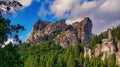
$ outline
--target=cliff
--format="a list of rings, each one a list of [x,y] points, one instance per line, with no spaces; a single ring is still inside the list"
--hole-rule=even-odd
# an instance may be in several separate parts
[[[82,43],[86,45],[90,42],[90,40],[92,33],[92,20],[91,22],[90,18],[87,17],[85,18],[80,22],[76,22],[71,25],[67,25],[65,22],[65,20],[61,20],[54,23],[48,22],[46,22],[39,20],[35,23],[32,29],[32,31],[29,37],[26,42],[29,43],[34,43],[32,44],[41,43],[52,39],[54,40],[57,45],[58,43],[61,47],[65,48],[69,46],[70,45],[74,45],[76,43]]]

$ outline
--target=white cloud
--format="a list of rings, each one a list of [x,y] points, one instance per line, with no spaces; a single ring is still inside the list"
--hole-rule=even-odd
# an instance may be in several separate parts
[[[38,15],[41,16],[42,16],[42,18],[46,17],[46,15],[50,15],[52,13],[49,11],[48,10],[50,7],[49,5],[47,10],[46,8],[46,5],[51,4],[51,1],[47,0],[44,1],[46,2],[41,2],[41,6],[38,12]],[[40,0],[39,1],[40,3]]]
[[[107,0],[100,6],[100,10],[106,12],[120,12],[120,6],[119,8],[120,4],[119,5],[120,1],[120,0]]]
[[[17,44],[19,43],[17,42],[12,38],[9,38],[6,42],[5,41],[3,46],[2,44],[2,48],[3,48],[11,42],[13,45],[13,47],[16,43]]]
[[[56,17],[60,17],[66,12],[72,9],[74,4],[79,0],[55,0],[51,6],[51,12],[52,10],[53,14],[54,12]]]
[[[75,22],[77,22],[82,21],[83,17],[77,17],[67,20],[66,21],[67,24],[69,25]]]
[[[18,42],[16,42],[13,38],[9,38],[5,43],[5,45],[8,45],[10,42],[14,44],[18,44]]]
[[[95,1],[91,1],[91,2],[86,1],[82,4],[77,3],[75,6],[76,7],[72,9],[70,16],[70,18],[69,18],[67,22],[69,25],[69,20],[71,20],[71,17],[73,22],[70,22],[71,23],[72,23],[75,21],[76,21],[76,19],[80,18],[80,19],[85,17],[88,16],[90,17],[93,22],[93,33],[97,33],[97,34],[106,30],[107,28],[114,27],[120,24],[120,14],[119,16],[120,12],[120,7],[119,9],[120,3],[119,5],[120,0],[99,0]],[[78,17],[75,19],[74,18],[74,17]]]
[[[120,0],[95,0],[91,1],[85,0],[54,0],[52,4],[49,4],[49,9],[51,10],[46,10],[45,8],[39,11],[44,11],[43,14],[43,15],[54,14],[55,16],[55,18],[66,18],[67,16],[67,20],[66,23],[69,24],[73,23],[74,22],[79,21],[83,18],[87,16],[88,17],[90,17],[93,22],[93,33],[99,33],[104,31],[108,28],[116,26],[119,24],[120,24],[120,7],[119,9],[120,3],[119,5],[120,1]],[[68,12],[70,13],[67,13]]]
[[[17,0],[24,6],[22,7],[26,7],[30,6],[33,0]]]
[[[77,16],[81,16],[86,14],[87,16],[91,11],[93,11],[94,8],[95,10],[97,3],[94,1],[90,1],[92,2],[85,1],[82,5],[78,3],[77,2],[75,6],[72,10],[71,13],[71,17]],[[90,12],[88,12],[89,10]]]

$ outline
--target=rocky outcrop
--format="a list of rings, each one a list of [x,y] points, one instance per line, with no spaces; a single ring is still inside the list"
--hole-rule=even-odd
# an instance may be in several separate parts
[[[68,47],[70,45],[74,45],[74,44],[79,42],[78,38],[76,34],[77,33],[74,28],[70,25],[68,26],[67,27],[63,32],[58,39],[55,40],[56,45],[57,44],[61,44],[59,45],[62,46],[64,48]]]
[[[73,23],[72,25],[77,32],[77,36],[82,43],[87,45],[88,44],[89,44],[91,36],[92,36],[92,31],[91,33],[92,29],[92,21],[87,17],[85,18],[83,18],[85,19],[80,22]]]
[[[116,50],[115,45],[113,42],[113,40],[107,39],[103,39],[102,42],[103,42],[102,45],[102,50],[101,51],[103,54],[102,60],[105,60],[103,59],[107,58],[114,53],[115,53]]]
[[[97,44],[97,47],[95,49],[95,56],[99,56],[101,52],[102,46],[102,44]]]
[[[117,47],[118,51],[116,53],[116,64],[120,67],[120,39],[117,44]]]
[[[103,39],[102,42],[102,50],[101,51],[103,54],[102,60],[105,60],[103,59],[107,58],[114,53],[115,53],[116,49],[115,47],[115,43],[113,42],[114,36],[113,38],[112,30],[110,29],[108,29],[108,39]]]
[[[25,42],[29,43],[33,43],[34,44],[44,42],[49,40],[54,39],[56,44],[58,44],[62,47],[65,48],[69,46],[70,45],[74,45],[76,43],[82,43],[87,45],[89,43],[92,33],[92,21],[87,17],[85,18],[80,22],[73,23],[72,25],[67,25],[65,22],[65,20],[61,20],[54,23],[46,22],[42,22],[44,21],[38,20],[34,25],[32,31],[27,41]],[[59,37],[56,36],[60,35],[59,36]]]
[[[56,23],[45,22],[40,20],[38,20],[34,25],[32,29],[32,31],[28,39],[27,38],[27,43],[33,43],[34,44],[44,42],[48,40],[52,39],[63,30],[65,29],[67,25],[66,26],[65,20],[61,20],[56,22]]]
[[[96,49],[95,50],[95,56],[99,56],[101,52],[102,54],[103,52],[102,60],[104,60],[104,59],[109,57],[111,55],[116,52],[116,49],[114,41],[113,43],[114,36],[113,38],[112,30],[110,29],[108,29],[108,39],[104,39],[102,40],[102,44],[98,44]]]
[[[84,46],[84,57],[85,59],[87,55],[90,59],[92,57],[92,53],[90,48],[88,46]]]

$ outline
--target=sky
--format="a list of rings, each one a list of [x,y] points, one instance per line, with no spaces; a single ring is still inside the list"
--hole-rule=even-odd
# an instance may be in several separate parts
[[[84,17],[90,17],[90,20],[91,18],[93,24],[93,28],[92,32],[95,34],[100,34],[98,33],[106,31],[109,28],[115,27],[120,24],[120,4],[120,0],[18,0],[23,6],[20,10],[16,12],[14,16],[7,16],[11,21],[12,24],[20,24],[24,26],[27,30],[25,32],[21,32],[20,34],[20,38],[24,41],[27,39],[32,29],[32,27],[37,20],[40,19],[44,21],[47,21],[54,22],[61,19],[66,19],[66,23],[69,24],[71,24],[77,21],[81,21]]]

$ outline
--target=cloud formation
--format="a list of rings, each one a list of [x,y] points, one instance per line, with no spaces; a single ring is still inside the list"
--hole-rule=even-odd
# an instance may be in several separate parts
[[[51,6],[50,8],[53,13],[55,13],[55,16],[58,17],[63,16],[64,13],[70,11],[73,7],[73,5],[78,1],[76,0],[55,0]]]
[[[46,0],[43,2],[40,2],[40,1],[40,0],[36,0],[41,3],[39,4],[41,4],[41,6],[38,12],[38,15],[44,18],[45,17],[48,15],[51,15],[52,13],[50,10],[50,6],[52,3],[52,1],[50,0]],[[49,6],[48,7],[48,5],[49,5]],[[46,8],[46,6],[47,6],[47,7]]]
[[[55,0],[51,3],[49,3],[48,8],[50,10],[46,10],[45,6],[43,9],[42,7],[44,6],[42,6],[40,11],[38,12],[41,13],[43,12],[44,16],[52,14],[52,16],[53,14],[55,18],[66,18],[67,16],[67,20],[66,23],[68,24],[72,24],[74,22],[82,20],[83,18],[87,16],[88,17],[90,17],[93,22],[93,33],[97,33],[97,34],[104,31],[108,28],[114,27],[120,24],[120,7],[119,9],[120,3],[119,5],[120,1],[120,0],[95,0],[91,1],[85,0]]]
[[[24,6],[22,7],[26,7],[30,6],[33,0],[17,0]]]

